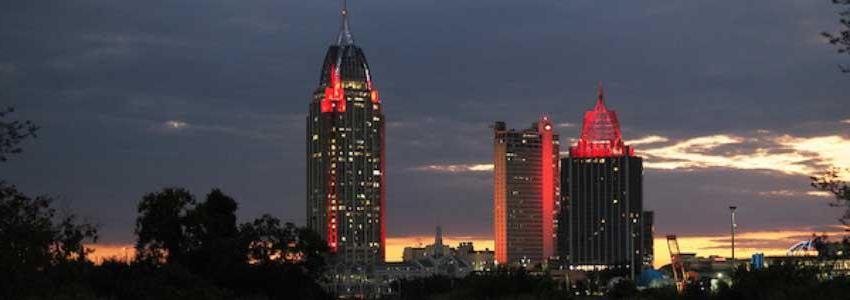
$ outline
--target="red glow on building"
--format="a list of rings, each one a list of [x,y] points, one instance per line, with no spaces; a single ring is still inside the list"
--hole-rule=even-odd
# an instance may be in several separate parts
[[[344,90],[342,87],[340,75],[340,70],[332,64],[330,66],[330,83],[325,89],[325,95],[321,102],[321,110],[323,113],[336,111],[339,112],[345,112],[346,108],[346,103],[344,97]]]
[[[527,266],[543,262],[556,255],[556,229],[560,187],[559,144],[559,137],[548,117],[543,117],[529,128],[521,130],[507,129],[505,122],[496,122],[494,126],[494,174],[493,214],[495,257],[496,263]]]
[[[591,110],[585,112],[581,136],[576,145],[570,148],[570,157],[587,158],[617,157],[622,156],[634,156],[634,150],[630,147],[625,145],[623,141],[617,116],[615,111],[606,109],[604,98],[604,92],[600,84],[598,92],[598,98],[595,107]]]
[[[379,257],[382,261],[386,261],[386,224],[385,219],[386,197],[386,187],[385,189],[386,177],[385,158],[386,148],[382,145],[385,145],[385,127],[381,126],[380,129],[381,144],[380,161],[381,178],[380,179],[380,209],[379,213],[380,219],[380,240]]]
[[[333,169],[329,175],[327,206],[327,214],[328,218],[327,231],[328,229],[327,241],[331,253],[336,253],[338,243],[336,209],[337,205],[336,200],[336,183],[335,172]]]
[[[367,81],[367,88],[370,92],[370,98],[371,102],[376,104],[381,102],[380,101],[380,100],[378,92],[374,87],[371,80]]]
[[[555,253],[554,240],[554,227],[555,181],[554,177],[557,166],[553,156],[558,155],[553,149],[553,138],[552,125],[547,116],[543,117],[538,124],[538,131],[541,136],[541,187],[542,219],[542,234],[543,258],[553,257]]]

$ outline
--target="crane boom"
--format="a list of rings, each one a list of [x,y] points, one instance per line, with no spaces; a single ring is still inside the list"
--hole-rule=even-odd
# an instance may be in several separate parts
[[[681,254],[678,242],[676,235],[667,235],[667,239],[668,249],[670,253],[671,261],[671,270],[677,289],[680,293],[684,291],[685,283],[687,280],[687,274],[684,267],[684,264],[681,258]]]

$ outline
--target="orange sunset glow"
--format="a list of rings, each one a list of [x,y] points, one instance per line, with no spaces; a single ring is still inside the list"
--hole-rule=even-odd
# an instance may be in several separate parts
[[[742,232],[736,233],[736,255],[738,259],[747,258],[756,253],[763,253],[768,256],[777,255],[786,255],[789,247],[798,242],[810,239],[814,233],[832,236],[839,236],[844,233],[836,228],[836,231],[820,232],[796,230]],[[730,241],[728,235],[703,235],[699,236],[679,236],[678,240],[683,253],[695,253],[699,256],[706,257],[714,255],[725,257],[730,257]],[[388,237],[386,247],[386,261],[393,262],[402,261],[404,247],[423,247],[434,243],[434,236],[420,235],[421,236]],[[112,259],[120,261],[131,260],[135,254],[135,250],[132,244],[92,244],[87,246],[93,251],[89,256],[90,260],[96,263],[101,263],[105,260]],[[461,242],[472,242],[476,250],[494,249],[494,241],[488,236],[443,236],[443,243],[450,246],[455,247]],[[665,236],[660,233],[656,233],[654,241],[655,260],[653,266],[659,268],[669,263],[670,259]]]

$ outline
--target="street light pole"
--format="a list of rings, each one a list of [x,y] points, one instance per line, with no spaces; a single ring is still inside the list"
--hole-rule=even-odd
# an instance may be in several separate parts
[[[735,235],[736,227],[735,216],[736,206],[730,206],[729,208],[731,212],[731,256],[733,268],[735,265]]]

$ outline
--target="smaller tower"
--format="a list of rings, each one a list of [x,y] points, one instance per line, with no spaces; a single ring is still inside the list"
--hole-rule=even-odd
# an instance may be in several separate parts
[[[549,258],[555,255],[555,246],[558,206],[558,200],[560,196],[558,159],[559,155],[559,135],[555,133],[550,119],[544,116],[525,130],[508,130],[504,122],[496,122],[494,129],[494,232],[496,261],[501,264],[510,264],[528,266],[543,263]]]

